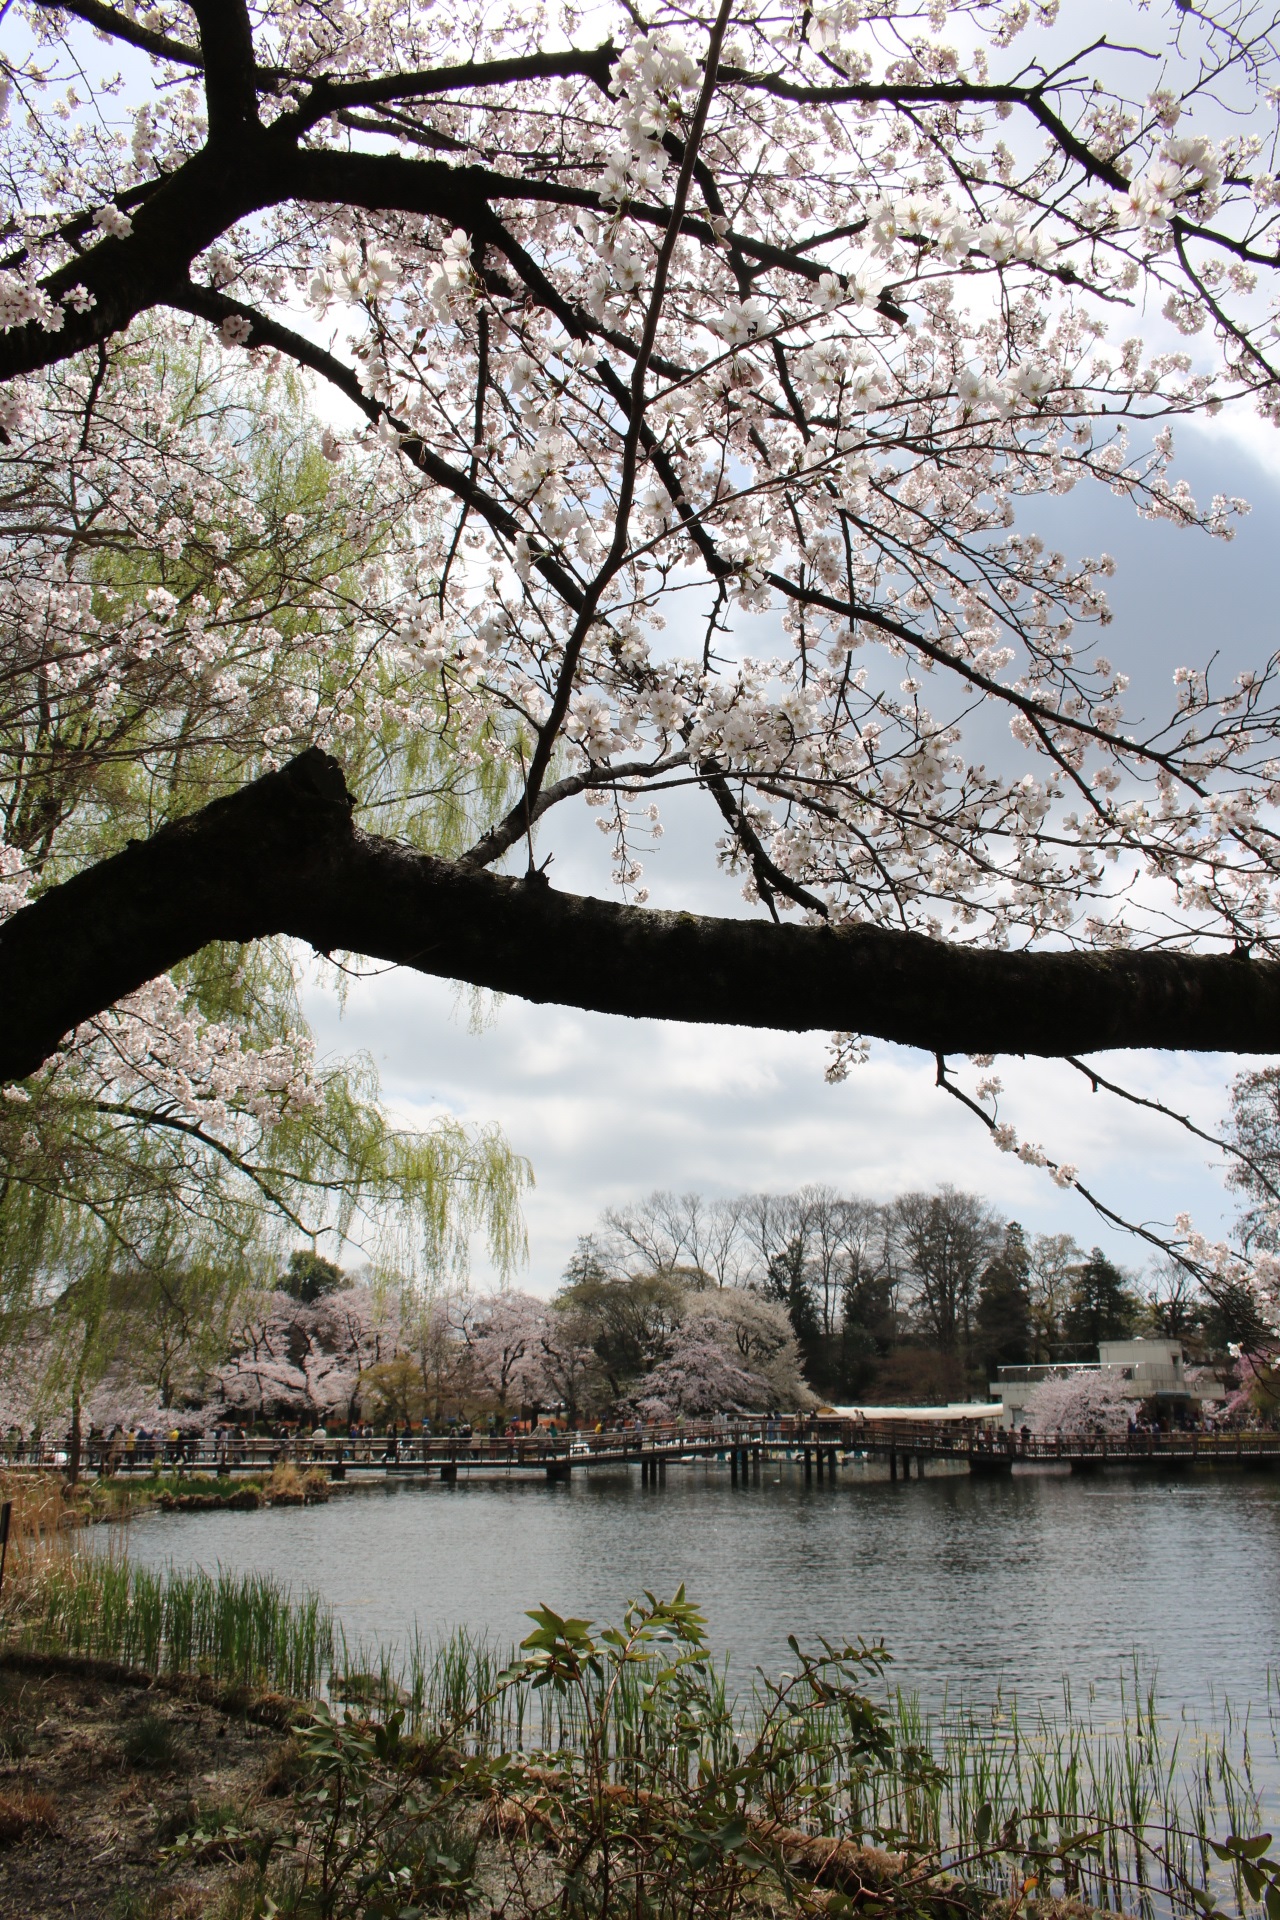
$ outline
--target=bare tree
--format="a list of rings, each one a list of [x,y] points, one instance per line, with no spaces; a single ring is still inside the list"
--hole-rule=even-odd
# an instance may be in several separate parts
[[[828,1186],[808,1184],[795,1195],[796,1210],[805,1221],[812,1278],[811,1286],[822,1334],[829,1337],[839,1330],[841,1304],[848,1276],[849,1252],[849,1211],[851,1204]]]
[[[706,1205],[698,1193],[677,1194],[657,1190],[630,1207],[607,1210],[602,1220],[608,1237],[605,1245],[621,1266],[656,1274],[668,1273],[680,1264],[698,1265],[699,1232]]]
[[[1203,1291],[1192,1276],[1175,1260],[1156,1261],[1145,1297],[1146,1314],[1153,1332],[1165,1338],[1182,1342],[1194,1338],[1199,1329],[1207,1301]]]
[[[980,1274],[999,1241],[1002,1224],[979,1197],[945,1185],[932,1194],[917,1192],[901,1196],[893,1205],[893,1230],[915,1314],[940,1352],[967,1362],[971,1341],[973,1313]]]
[[[1029,1274],[1031,1297],[1034,1360],[1044,1363],[1057,1358],[1063,1339],[1063,1323],[1070,1299],[1074,1276],[1085,1256],[1072,1235],[1059,1233],[1034,1235],[1029,1245]]]
[[[743,1202],[741,1198],[719,1197],[705,1204],[701,1218],[701,1232],[697,1264],[714,1279],[717,1288],[737,1288],[745,1275],[749,1257],[742,1226]]]

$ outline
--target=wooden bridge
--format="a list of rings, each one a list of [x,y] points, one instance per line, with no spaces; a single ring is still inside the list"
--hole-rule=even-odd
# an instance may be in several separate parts
[[[869,1458],[887,1463],[890,1480],[922,1478],[929,1464],[948,1463],[978,1474],[1008,1474],[1015,1466],[1066,1467],[1079,1474],[1120,1467],[1164,1471],[1206,1467],[1280,1467],[1280,1432],[1144,1433],[1122,1438],[1076,1433],[1026,1436],[962,1420],[819,1416],[802,1420],[794,1417],[649,1425],[583,1433],[484,1436],[299,1436],[286,1439],[219,1435],[170,1444],[157,1436],[152,1451],[116,1459],[114,1471],[140,1473],[159,1467],[237,1475],[263,1474],[282,1461],[318,1467],[335,1480],[394,1476],[455,1482],[461,1477],[522,1477],[539,1474],[555,1482],[581,1472],[639,1466],[643,1484],[659,1486],[670,1467],[716,1461],[727,1466],[733,1483],[758,1477],[764,1462],[794,1462],[807,1480],[833,1481],[842,1463]],[[66,1457],[44,1448],[41,1461],[13,1461],[15,1465],[63,1466]],[[91,1451],[84,1462],[89,1472],[112,1470]]]

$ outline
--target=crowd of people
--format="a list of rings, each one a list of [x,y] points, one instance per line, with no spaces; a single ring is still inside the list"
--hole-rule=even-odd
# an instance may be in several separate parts
[[[378,1458],[398,1462],[424,1442],[442,1440],[466,1446],[539,1437],[553,1442],[571,1432],[568,1421],[556,1414],[507,1419],[492,1413],[475,1423],[457,1413],[434,1424],[430,1418],[393,1420],[379,1424],[355,1419],[331,1425],[294,1420],[248,1425],[186,1417],[182,1426],[115,1425],[109,1429],[92,1424],[80,1439],[78,1466],[90,1473],[122,1474],[213,1467],[222,1472],[257,1463],[264,1457],[368,1461]],[[6,1465],[67,1467],[77,1449],[73,1434],[34,1426],[28,1433],[14,1423],[3,1437],[2,1450]],[[771,1440],[798,1426],[794,1416],[768,1415],[765,1436]],[[655,1427],[656,1422],[638,1419],[623,1424],[643,1432]],[[601,1435],[605,1423],[597,1420],[590,1432]]]

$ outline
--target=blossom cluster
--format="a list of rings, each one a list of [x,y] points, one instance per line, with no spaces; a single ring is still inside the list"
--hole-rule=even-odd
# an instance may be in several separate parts
[[[1229,16],[1202,9],[1165,27],[1136,5],[1125,28],[1160,85],[1135,95],[1133,53],[1110,40],[1064,60],[1056,9],[1019,0],[844,0],[736,10],[721,43],[706,10],[605,8],[585,44],[578,21],[520,4],[441,10],[267,1],[252,12],[261,164],[250,201],[191,257],[192,287],[166,322],[148,316],[148,206],[202,176],[215,118],[177,6],[147,13],[152,57],[84,99],[78,23],[32,4],[33,53],[10,74],[30,106],[0,129],[17,204],[0,302],[1,340],[35,370],[6,400],[4,457],[16,474],[0,563],[0,620],[20,763],[4,839],[35,871],[57,855],[29,782],[135,757],[172,767],[169,742],[191,736],[252,771],[313,740],[404,768],[448,742],[451,851],[491,864],[525,841],[550,808],[583,796],[600,818],[614,883],[636,901],[668,787],[701,786],[721,859],[753,908],[990,945],[1179,946],[1276,955],[1280,710],[1274,661],[1225,679],[1179,635],[1165,711],[1135,717],[1108,599],[1113,559],[1058,550],[1038,530],[1036,504],[1090,486],[1193,537],[1230,539],[1246,504],[1230,495],[1198,501],[1176,469],[1173,422],[1235,406],[1280,425],[1274,50],[1263,36],[1238,55]],[[341,397],[317,447],[332,489],[276,520],[265,509],[245,393],[270,411],[290,359]],[[95,294],[126,262],[134,331],[97,357]],[[996,1146],[1073,1179],[993,1115]]]

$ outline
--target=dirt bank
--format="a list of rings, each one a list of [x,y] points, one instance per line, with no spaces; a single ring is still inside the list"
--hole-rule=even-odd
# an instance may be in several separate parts
[[[165,1857],[177,1836],[218,1822],[224,1812],[270,1795],[273,1768],[286,1744],[287,1702],[269,1698],[255,1700],[197,1683],[172,1688],[104,1667],[0,1654],[0,1920],[89,1920],[184,1920],[209,1910],[227,1876],[226,1858]]]

